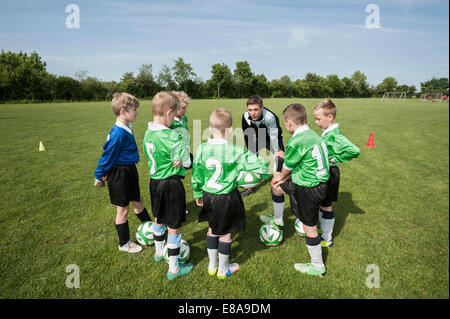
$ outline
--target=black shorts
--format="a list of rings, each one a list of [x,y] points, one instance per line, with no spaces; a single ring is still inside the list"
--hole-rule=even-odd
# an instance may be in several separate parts
[[[140,197],[139,178],[137,170],[135,164],[129,165],[119,165],[111,169],[108,174],[107,181],[110,198],[111,203],[117,206],[124,207],[128,206],[130,201],[140,201]]]
[[[279,186],[290,198],[290,203],[293,214],[304,224],[311,227],[317,225],[319,209],[319,203],[321,203],[325,197],[327,187],[326,183],[321,183],[314,187],[306,187],[300,186],[292,182],[292,180],[289,180]]]
[[[240,193],[236,188],[228,194],[212,194],[205,192],[203,194],[203,206],[198,218],[198,222],[203,222],[207,221],[214,235],[224,235],[230,233],[240,232],[245,230],[245,207]]]
[[[180,176],[175,175],[161,180],[151,179],[149,185],[151,201],[151,207],[153,216],[157,219],[157,224],[164,224],[173,229],[177,229],[181,227],[183,222],[186,220],[186,204],[185,189]]]
[[[331,166],[329,170],[330,176],[329,180],[326,182],[327,186],[327,190],[325,198],[321,203],[320,205],[324,207],[328,207],[332,206],[332,202],[337,202],[338,198],[339,187],[340,175],[340,171],[338,167],[336,166]]]

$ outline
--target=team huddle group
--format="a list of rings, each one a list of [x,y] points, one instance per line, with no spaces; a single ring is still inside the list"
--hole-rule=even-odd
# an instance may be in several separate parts
[[[179,263],[181,237],[180,229],[187,215],[185,190],[182,181],[185,177],[187,169],[192,169],[192,180],[193,194],[197,205],[202,208],[198,216],[198,222],[209,222],[209,227],[206,236],[206,246],[209,259],[208,275],[224,279],[239,271],[239,264],[229,262],[232,241],[231,233],[245,231],[245,209],[242,197],[256,192],[254,187],[239,193],[237,185],[238,174],[243,171],[249,171],[266,180],[271,174],[268,164],[259,152],[265,148],[271,152],[275,161],[271,186],[271,194],[274,212],[272,216],[260,216],[262,222],[278,229],[283,228],[284,195],[288,193],[292,213],[298,218],[311,260],[307,263],[294,263],[294,269],[309,275],[322,276],[327,272],[322,257],[322,247],[333,247],[332,234],[334,223],[333,202],[337,201],[340,176],[338,164],[359,156],[360,150],[339,131],[339,124],[335,123],[336,107],[329,98],[314,106],[315,123],[323,130],[321,138],[308,127],[305,107],[300,104],[291,104],[285,108],[282,114],[286,131],[292,135],[285,149],[278,117],[263,105],[263,100],[258,96],[251,96],[247,101],[247,110],[241,119],[247,148],[230,143],[229,138],[232,133],[232,117],[230,112],[223,108],[214,109],[209,118],[209,128],[212,137],[198,147],[193,156],[190,152],[190,142],[186,112],[190,99],[185,92],[163,92],[156,93],[152,101],[153,122],[149,122],[143,141],[143,149],[148,162],[150,177],[149,185],[155,247],[154,262],[164,261],[164,247],[166,243],[169,263],[167,278],[171,280],[190,272],[194,266],[191,262]],[[112,109],[117,119],[103,146],[103,153],[96,168],[94,186],[101,187],[107,182],[111,204],[116,206],[117,213],[115,222],[119,240],[119,250],[131,253],[141,252],[142,247],[130,240],[129,227],[127,219],[130,201],[136,215],[142,223],[152,220],[140,194],[138,173],[135,165],[139,160],[139,153],[130,123],[136,121],[139,100],[127,93],[115,93],[111,103]]]

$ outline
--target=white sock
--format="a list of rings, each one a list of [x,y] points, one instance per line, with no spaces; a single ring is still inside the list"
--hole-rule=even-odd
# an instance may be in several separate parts
[[[330,242],[332,241],[332,234],[334,226],[335,221],[334,214],[333,212],[321,212],[319,219],[320,219],[321,230],[323,231],[322,235],[321,235],[324,240]]]
[[[278,203],[273,201],[274,219],[274,220],[276,224],[280,224],[283,223],[284,202]]]
[[[208,257],[209,257],[209,264],[208,268],[212,270],[217,269],[218,265],[218,249],[219,237],[217,236],[211,236],[207,234],[206,240]]]
[[[180,249],[181,235],[182,234],[178,234],[176,235],[168,235],[167,243],[169,251],[169,253],[171,249]],[[169,271],[173,273],[177,272],[179,265],[178,261],[179,253],[177,255],[169,256]]]
[[[156,250],[155,253],[159,256],[163,256],[163,253],[165,240],[159,241],[155,240],[154,242]],[[166,230],[166,228],[164,225],[160,226],[154,225],[154,236],[163,236]]]
[[[218,255],[219,256],[218,261],[219,261],[218,270],[219,273],[224,274],[228,271],[230,253],[231,251],[231,241],[229,242],[223,242],[219,240]]]
[[[322,257],[322,248],[320,244],[320,242],[318,245],[312,246],[307,245],[308,251],[310,255],[311,259],[311,262],[315,268],[319,270],[323,269],[324,265]]]

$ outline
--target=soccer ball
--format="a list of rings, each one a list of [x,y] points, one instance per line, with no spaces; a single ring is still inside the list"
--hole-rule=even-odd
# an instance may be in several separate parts
[[[240,171],[240,172],[236,180],[238,186],[246,189],[254,187],[259,184],[262,180],[260,174],[255,173],[252,171]]]
[[[260,229],[259,234],[260,240],[267,246],[276,246],[280,244],[283,238],[283,231],[269,224],[264,224]]]
[[[138,242],[142,245],[147,245],[149,246],[154,244],[153,229],[153,222],[151,221],[146,221],[138,226],[136,233],[136,238]]]
[[[305,237],[305,232],[303,227],[303,223],[301,223],[301,221],[297,218],[295,221],[295,229],[298,234],[303,237]]]
[[[186,263],[190,256],[190,247],[188,243],[183,239],[181,239],[180,246],[180,254],[178,260],[181,263]],[[167,243],[164,247],[163,251],[164,259],[169,264],[168,249]]]

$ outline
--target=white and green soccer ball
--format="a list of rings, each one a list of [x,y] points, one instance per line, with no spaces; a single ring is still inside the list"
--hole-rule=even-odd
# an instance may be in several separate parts
[[[136,238],[138,242],[142,245],[144,245],[149,246],[154,244],[153,229],[153,222],[151,221],[146,221],[138,226],[136,233]]]
[[[305,234],[305,233],[303,225],[303,223],[297,218],[295,221],[295,229],[298,234],[303,237],[307,236]]]
[[[267,246],[275,246],[279,245],[282,241],[283,237],[283,231],[269,224],[266,224],[262,225],[259,231],[259,236],[261,241]]]
[[[260,174],[255,173],[252,171],[243,171],[245,170],[241,171],[240,172],[236,180],[238,186],[246,189],[255,187],[256,186],[262,181]]]
[[[178,260],[181,263],[186,263],[188,260],[190,256],[190,247],[188,243],[183,239],[181,239],[180,244],[180,254]],[[168,248],[167,244],[165,244],[163,249],[163,253],[164,259],[168,264],[169,262],[168,252]]]

